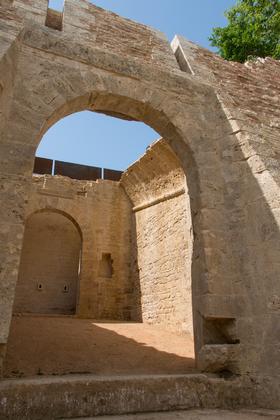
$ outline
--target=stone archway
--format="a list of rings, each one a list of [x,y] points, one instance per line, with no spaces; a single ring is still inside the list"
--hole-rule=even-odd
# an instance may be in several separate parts
[[[84,0],[66,0],[64,12],[58,17],[63,24],[58,27],[45,20],[50,17],[48,1],[4,0],[1,4],[1,31],[2,41],[0,55],[1,80],[0,85],[0,188],[2,200],[0,210],[0,371],[5,354],[10,325],[23,237],[25,212],[28,200],[35,150],[43,132],[57,120],[76,110],[89,109],[125,118],[136,119],[152,126],[168,143],[179,158],[187,178],[194,238],[192,261],[192,282],[196,352],[200,369],[224,375],[241,374],[239,379],[226,381],[199,377],[181,379],[163,390],[153,382],[158,398],[151,398],[151,383],[147,383],[150,404],[142,404],[142,411],[167,409],[172,393],[178,407],[189,403],[190,389],[195,398],[195,405],[209,406],[244,406],[244,397],[254,406],[278,407],[279,340],[273,333],[279,324],[279,288],[277,282],[279,275],[279,221],[277,144],[275,102],[278,86],[266,75],[275,73],[277,64],[270,60],[248,66],[228,64],[214,55],[180,38],[173,43],[174,49],[180,46],[195,75],[182,72],[166,39],[157,31],[103,10]],[[86,415],[138,411],[140,398],[133,398],[139,389],[139,382],[130,382],[131,402],[123,400],[127,386],[127,377],[122,388],[116,383],[114,397],[104,412],[104,404],[92,405],[91,394],[86,404],[81,392],[81,383],[73,381],[73,396],[65,407],[65,385],[61,383],[56,401],[60,417],[75,416],[86,407]],[[26,408],[26,397],[35,413],[42,413],[42,406],[48,413],[50,398],[38,398],[32,385],[18,397]],[[11,396],[10,387],[5,385],[6,414],[22,412]],[[108,381],[102,388],[108,396]],[[43,391],[48,391],[50,382],[46,382]],[[85,394],[89,388],[87,381],[84,385]],[[207,388],[207,396],[200,391]],[[193,394],[193,385],[199,387]]]
[[[24,59],[18,66],[13,100],[10,109],[10,115],[21,115],[15,124],[14,119],[8,120],[6,127],[7,141],[13,149],[21,148],[24,159],[12,153],[9,160],[9,171],[13,176],[6,188],[14,189],[14,183],[19,181],[18,187],[21,192],[13,202],[13,207],[22,215],[24,207],[24,198],[29,186],[29,180],[33,167],[33,158],[38,144],[44,132],[59,119],[73,112],[84,110],[91,110],[128,119],[141,121],[151,126],[166,140],[180,161],[187,178],[194,234],[194,243],[192,265],[192,273],[195,341],[197,354],[204,344],[210,342],[205,338],[205,328],[211,332],[212,320],[228,317],[227,307],[221,315],[218,302],[224,303],[224,296],[231,295],[232,271],[235,263],[231,248],[231,232],[227,230],[227,210],[224,205],[225,196],[228,192],[226,186],[225,168],[221,165],[220,158],[224,145],[221,141],[229,135],[228,123],[212,88],[199,84],[189,76],[182,74],[173,75],[167,72],[154,79],[140,74],[136,77],[126,74],[120,75],[103,70],[74,59],[75,65],[61,57],[51,63],[47,51],[36,51],[36,67],[32,62]],[[5,313],[10,315],[3,320],[2,341],[7,339],[16,278],[16,271],[9,279],[9,284],[5,291],[6,299]],[[27,39],[28,50],[34,40]],[[210,326],[203,321],[210,317]],[[218,214],[218,223],[214,220]],[[229,269],[228,260],[232,261]],[[22,242],[18,239],[19,248]]]

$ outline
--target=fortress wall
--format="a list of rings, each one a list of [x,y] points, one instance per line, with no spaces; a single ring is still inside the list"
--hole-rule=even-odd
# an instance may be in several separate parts
[[[63,30],[67,33],[71,33],[75,32],[77,38],[81,37],[88,45],[94,45],[104,51],[110,51],[125,58],[126,57],[134,58],[143,63],[159,66],[163,65],[172,68],[177,68],[177,63],[173,54],[166,36],[160,32],[147,26],[119,16],[114,13],[100,8],[84,0],[66,0],[65,4],[63,24]]]
[[[23,234],[24,213],[29,193],[31,176],[36,148],[45,131],[53,124],[70,113],[88,109],[146,123],[162,135],[179,158],[187,178],[194,234],[194,248],[192,266],[195,347],[199,368],[205,371],[225,371],[247,375],[268,375],[274,378],[279,374],[279,234],[279,189],[277,147],[277,97],[275,85],[278,62],[267,60],[261,73],[262,63],[257,64],[257,71],[243,65],[226,63],[215,55],[197,47],[190,47],[193,52],[187,57],[193,71],[180,71],[176,62],[157,58],[156,47],[151,54],[148,46],[143,49],[143,60],[131,47],[131,40],[124,39],[122,31],[111,31],[120,18],[110,13],[111,25],[105,24],[100,45],[107,46],[98,48],[98,35],[95,43],[80,32],[79,25],[68,20],[66,8],[64,19],[65,30],[59,30],[45,26],[45,19],[36,20],[26,10],[36,6],[32,0],[21,0],[22,7],[11,10],[7,0],[1,0],[5,31],[1,35],[5,42],[16,27],[24,29],[5,43],[8,50],[16,38],[17,62],[15,82],[9,95],[11,102],[8,121],[1,127],[1,197],[0,342],[3,346],[7,342]],[[78,2],[76,13],[78,19],[87,8],[86,3]],[[92,14],[92,29],[97,22]],[[78,37],[73,29],[76,24]],[[124,46],[129,47],[127,56]],[[186,45],[182,46],[187,56]],[[144,29],[140,24],[139,33]],[[119,39],[118,47],[115,37]]]
[[[124,173],[121,182],[132,202],[134,207],[136,238],[136,254],[131,264],[134,268],[136,284],[136,309],[141,315],[144,322],[152,323],[176,332],[187,332],[191,334],[193,330],[192,311],[191,268],[192,249],[191,220],[188,196],[184,173],[176,157],[166,142],[162,139],[152,145],[143,156]]]
[[[215,90],[230,124],[232,141],[228,143],[220,159],[227,178],[228,200],[226,206],[234,205],[230,211],[232,215],[227,224],[230,231],[238,222],[242,227],[235,234],[237,248],[231,250],[239,262],[235,270],[238,281],[234,281],[232,293],[239,296],[239,302],[247,301],[247,305],[241,303],[236,323],[236,335],[240,341],[243,357],[243,365],[253,371],[261,371],[277,377],[280,371],[280,349],[279,345],[280,329],[280,267],[279,263],[280,247],[280,156],[279,152],[280,126],[280,61],[269,58],[250,61],[245,64],[225,61],[217,55],[186,40],[182,37],[176,37],[172,43],[174,52],[180,48],[185,60],[195,79],[212,86]],[[235,174],[230,175],[228,168],[232,160],[236,169]],[[240,178],[236,176],[238,170]]]
[[[48,0],[13,0],[11,2],[13,6],[16,10],[18,15],[24,18],[24,19],[28,19],[33,21],[39,24],[43,25],[45,24],[48,5]]]
[[[175,58],[166,36],[159,31],[144,25],[119,16],[111,12],[98,7],[84,0],[65,0],[63,12],[56,12],[48,11],[48,0],[42,0],[38,1],[30,0],[14,0],[13,5],[16,9],[18,14],[24,18],[43,25],[47,22],[50,28],[63,31],[64,35],[75,36],[76,43],[82,41],[83,48],[91,47],[97,47],[103,52],[111,52],[124,58],[129,57],[140,61],[143,63],[159,66],[163,65],[177,70],[178,66]]]

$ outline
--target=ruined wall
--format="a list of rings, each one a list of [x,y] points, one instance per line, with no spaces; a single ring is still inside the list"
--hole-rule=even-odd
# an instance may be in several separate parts
[[[8,116],[10,104],[16,71],[17,59],[17,46],[15,42],[16,38],[22,29],[22,26],[20,21],[13,11],[8,9],[9,20],[5,19],[6,16],[1,12],[1,4],[0,6],[0,21],[1,25],[0,34],[1,38],[0,53],[0,127],[4,130],[4,125]]]
[[[71,43],[74,32],[77,43],[82,40],[85,50],[86,46],[97,47],[102,55],[107,51],[117,55],[134,58],[142,63],[162,66],[177,67],[177,63],[167,41],[167,37],[159,31],[142,24],[121,17],[84,0],[69,0],[65,1],[63,13],[57,12],[55,18],[52,11],[48,10],[48,0],[44,0],[36,1],[14,0],[14,6],[23,18],[44,25],[46,24],[54,30],[62,30],[65,35],[70,37]],[[114,25],[111,24],[113,19]]]
[[[2,300],[0,307],[0,374],[1,376],[2,362],[5,352],[5,345],[6,339],[3,338],[6,323],[11,321],[11,302],[10,287],[14,285],[17,277],[17,270],[19,262],[19,251],[23,235],[23,228],[21,219],[15,209],[15,205],[16,197],[19,196],[19,189],[15,177],[7,171],[7,163],[9,160],[9,153],[10,149],[7,145],[9,141],[9,130],[5,130],[8,121],[16,73],[19,46],[17,40],[23,28],[21,20],[17,15],[15,11],[10,8],[11,1],[1,0],[0,3],[0,109],[0,184],[1,198],[5,201],[6,205],[5,212],[1,215],[0,226],[0,285]],[[18,209],[21,213],[24,207],[20,205]],[[6,245],[13,242],[13,246]]]
[[[279,284],[280,268],[279,264],[280,246],[280,190],[279,186],[280,176],[279,132],[280,108],[280,62],[269,58],[257,60],[243,64],[225,61],[220,57],[180,37],[176,37],[172,43],[174,52],[180,52],[181,58],[195,79],[213,86],[229,121],[232,140],[228,143],[224,140],[224,151],[220,157],[227,179],[228,198],[224,206],[233,206],[228,218],[228,229],[235,232],[234,236],[236,242],[232,243],[232,255],[236,255],[235,276],[228,294],[228,302],[234,295],[239,297],[239,303],[235,303],[230,311],[224,309],[219,311],[228,315],[223,319],[214,322],[209,318],[205,323],[205,343],[211,346],[214,330],[217,343],[229,342],[234,349],[234,344],[239,339],[243,360],[241,370],[245,365],[252,371],[261,371],[277,377],[280,372],[280,349],[278,340],[280,336],[280,289]],[[215,314],[217,304],[213,298],[211,311]],[[230,162],[233,162],[234,170],[228,171]],[[214,294],[222,294],[225,290],[216,290]],[[207,338],[208,333],[212,335],[212,339]],[[213,348],[213,353],[217,355],[217,350]],[[235,229],[238,223],[241,229]]]
[[[35,212],[43,210],[54,210],[70,216],[81,230],[82,242],[81,267],[79,293],[77,308],[77,315],[83,317],[89,317],[97,319],[130,319],[132,289],[131,285],[130,266],[131,216],[131,207],[128,198],[117,182],[109,181],[80,181],[58,176],[34,176],[32,183],[32,188],[28,200],[26,211],[26,218]],[[33,269],[36,270],[38,266],[32,267],[31,261],[27,261],[31,272],[27,272],[21,267],[24,273],[20,272],[16,295],[24,295],[21,285],[24,280],[21,275],[33,277]],[[53,262],[59,264],[60,255],[63,251],[64,241],[67,241],[66,232],[59,231],[58,246],[60,241],[60,252],[57,248],[57,259]],[[47,279],[47,275],[54,271],[51,266],[46,271],[42,284],[56,282],[55,278]],[[26,253],[33,250],[23,248],[23,258],[26,262]],[[15,309],[22,304],[22,300],[18,297]],[[45,250],[43,245],[39,252],[42,257]],[[42,265],[44,271],[44,260],[37,263]],[[112,266],[111,272],[106,268]],[[37,218],[45,213],[39,213]],[[111,262],[107,260],[109,254]]]
[[[191,255],[191,221],[185,176],[177,158],[164,140],[160,140],[151,146],[145,155],[127,170],[120,183],[104,181],[93,182],[72,180],[68,178],[48,175],[33,177],[32,190],[28,199],[26,228],[14,308],[14,312],[63,313],[75,313],[77,300],[77,315],[101,319],[132,319],[159,325],[177,332],[192,332]],[[82,250],[80,283],[77,288],[80,246]],[[80,245],[78,230],[66,216],[70,216],[79,227],[83,240]],[[127,195],[131,198],[134,208],[134,214]],[[65,285],[70,287],[66,294],[63,289]]]
[[[144,122],[160,133],[178,157],[187,176],[194,232],[192,271],[194,310],[195,347],[200,369],[217,372],[223,370],[246,375],[270,375],[273,382],[279,373],[279,334],[275,333],[279,325],[279,220],[278,159],[271,158],[270,151],[276,152],[276,147],[266,148],[266,140],[278,138],[277,126],[268,128],[277,98],[271,76],[252,77],[256,82],[251,85],[247,79],[239,99],[240,80],[233,75],[242,68],[242,75],[256,74],[245,66],[229,64],[234,73],[225,78],[224,88],[227,93],[227,84],[233,88],[226,95],[229,102],[234,98],[232,109],[236,113],[231,116],[217,87],[220,81],[210,82],[208,77],[217,58],[209,53],[195,51],[195,57],[202,57],[198,67],[205,70],[201,76],[180,71],[168,43],[162,39],[166,52],[167,62],[152,39],[153,48],[145,47],[143,57],[129,48],[122,31],[116,30],[112,37],[112,29],[119,20],[114,14],[107,14],[111,25],[104,24],[103,44],[88,41],[89,33],[78,31],[57,30],[45,26],[43,16],[38,21],[31,10],[38,8],[33,0],[23,0],[19,11],[19,0],[14,2],[13,17],[5,6],[12,2],[1,0],[1,14],[5,21],[5,38],[8,50],[14,42],[9,37],[15,27],[24,29],[14,39],[17,48],[16,73],[9,95],[10,103],[8,115],[1,129],[0,149],[1,159],[1,222],[0,342],[3,349],[8,337],[23,234],[24,215],[36,148],[45,131],[54,123],[70,113],[87,109]],[[84,13],[87,2],[76,1],[75,16],[85,18],[84,24],[94,32],[95,16],[91,13]],[[261,96],[263,106],[269,105],[264,113],[255,112],[261,116],[261,122],[254,123],[254,117],[248,122],[245,112],[239,113],[245,103],[253,112]],[[135,23],[132,27],[139,36],[135,42],[141,44],[142,26]],[[252,86],[257,95],[248,94],[247,86]],[[223,75],[227,65],[219,59]],[[64,24],[72,20],[65,14]],[[85,293],[83,303],[88,302]],[[242,130],[238,125],[243,120]],[[259,133],[266,134],[263,140]],[[265,162],[265,169],[260,165]]]
[[[135,287],[136,313],[145,322],[156,324],[171,331],[192,333],[193,328],[192,315],[191,260],[192,253],[191,218],[185,176],[178,160],[166,142],[162,139],[152,145],[143,156],[124,173],[121,182],[134,205],[134,209],[136,236],[136,254],[133,259]]]
[[[45,24],[47,12],[48,4],[48,0],[38,0],[40,1],[32,0],[10,0],[10,2],[14,7],[16,10],[18,15],[24,19],[32,20],[33,21],[40,24]]]
[[[22,252],[14,306],[14,312],[19,313],[38,313],[45,314],[49,313],[68,314],[75,314],[79,287],[79,266],[82,243],[82,239],[78,230],[71,220],[57,212],[46,211],[32,214],[26,222]]]
[[[159,66],[164,65],[172,67],[177,66],[176,60],[169,47],[166,36],[157,30],[121,17],[111,12],[100,8],[84,0],[71,0],[65,2],[63,22],[63,30],[71,35],[74,31],[78,38],[81,37],[86,44],[92,45],[92,42],[103,51],[110,51],[116,54],[120,54],[124,57],[133,57],[143,63],[151,64]],[[111,24],[113,19],[114,25]]]

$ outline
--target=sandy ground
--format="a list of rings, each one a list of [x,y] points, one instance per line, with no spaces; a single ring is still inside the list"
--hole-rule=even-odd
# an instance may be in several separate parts
[[[280,420],[280,411],[276,412],[264,410],[248,411],[244,410],[240,411],[214,410],[190,410],[188,411],[182,411],[163,413],[150,413],[130,415],[110,416],[94,417],[94,419],[107,420]],[[90,420],[88,417],[88,419],[84,418],[83,420]]]
[[[87,319],[77,319],[69,317],[28,316],[15,316],[12,321],[11,331],[8,343],[6,362],[4,368],[6,377],[13,377],[56,374],[57,375],[73,373],[93,373],[98,375],[131,374],[165,374],[188,373],[194,371],[194,351],[191,337],[178,335],[167,332],[156,327],[138,323],[95,322]]]

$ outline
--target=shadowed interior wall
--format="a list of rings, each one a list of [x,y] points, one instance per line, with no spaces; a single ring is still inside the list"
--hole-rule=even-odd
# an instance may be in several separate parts
[[[173,49],[181,48],[193,73],[193,78],[214,87],[230,124],[231,137],[236,136],[236,141],[223,142],[224,150],[219,160],[227,173],[227,186],[228,196],[223,203],[231,211],[227,216],[228,231],[234,232],[233,240],[229,241],[231,248],[231,255],[237,257],[232,270],[232,282],[228,279],[221,290],[223,294],[228,286],[227,296],[235,296],[235,302],[231,309],[227,308],[227,316],[220,303],[214,298],[204,326],[204,341],[207,345],[204,351],[209,351],[207,335],[209,331],[213,338],[213,329],[223,331],[228,343],[232,343],[238,338],[240,345],[239,353],[244,360],[238,365],[241,371],[262,372],[276,377],[279,383],[280,363],[280,284],[279,280],[280,272],[279,258],[280,252],[280,157],[279,153],[280,87],[280,61],[267,57],[248,61],[244,64],[225,61],[221,57],[178,36],[172,42]],[[207,291],[209,297],[212,285],[218,284],[216,275],[212,275],[211,285]],[[220,218],[218,214],[211,218],[212,226]],[[230,317],[235,328],[228,329]],[[234,163],[233,170],[229,171],[229,161]],[[212,241],[210,237],[205,241],[207,248]],[[218,247],[224,252],[226,244]],[[215,245],[218,249],[217,240],[214,236]],[[217,259],[216,269],[220,266]],[[213,345],[213,354],[217,351]],[[221,294],[217,288],[216,295]],[[211,330],[207,328],[212,323]]]
[[[135,285],[135,317],[142,315],[143,322],[157,324],[172,331],[193,333],[192,306],[191,274],[190,270],[192,250],[191,219],[185,176],[176,157],[166,142],[162,139],[151,146],[145,155],[125,172],[122,179],[122,183],[134,205],[136,236],[136,255],[134,255],[132,263],[137,281]]]
[[[67,217],[55,212],[43,212],[32,215],[27,221],[25,231],[23,248],[22,253],[14,308],[14,312],[51,313],[69,314],[75,313],[77,298],[81,242],[80,234],[74,224]]]

